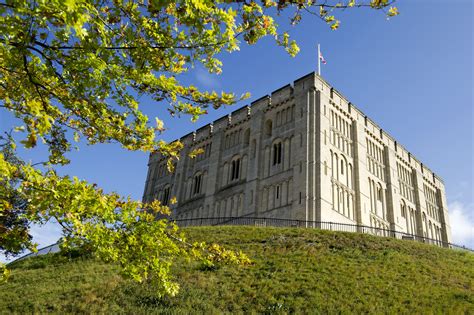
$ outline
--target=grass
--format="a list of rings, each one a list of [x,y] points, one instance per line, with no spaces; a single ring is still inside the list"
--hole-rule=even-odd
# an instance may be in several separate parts
[[[0,286],[0,312],[9,313],[127,313],[140,314],[157,313],[178,314],[265,313],[270,314],[301,313],[373,313],[474,314],[474,253],[445,249],[418,243],[358,234],[305,229],[242,227],[223,227],[186,228],[189,239],[220,243],[229,248],[240,249],[247,253],[255,263],[250,267],[223,266],[213,271],[206,270],[197,263],[179,263],[175,265],[175,275],[182,288],[178,297],[158,299],[153,294],[153,288],[122,279],[119,275],[117,267],[86,257],[67,258],[58,254],[54,254],[23,260],[12,265],[12,276],[9,282]]]

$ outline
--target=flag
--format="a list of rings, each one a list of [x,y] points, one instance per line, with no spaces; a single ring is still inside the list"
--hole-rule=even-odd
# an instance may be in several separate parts
[[[325,64],[327,63],[323,56],[321,52],[319,52],[319,58],[322,63]]]

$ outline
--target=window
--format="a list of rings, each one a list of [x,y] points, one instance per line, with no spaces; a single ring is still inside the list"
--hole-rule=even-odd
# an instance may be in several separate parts
[[[196,195],[201,193],[202,179],[202,174],[198,174],[194,176],[193,183],[193,195]]]
[[[240,171],[240,158],[236,158],[238,159],[233,160],[231,164],[231,181],[239,179]]]
[[[278,184],[276,187],[276,199],[279,199],[280,197],[280,187]]]
[[[401,216],[404,218],[406,218],[406,208],[405,204],[402,204],[401,207]]]
[[[344,161],[345,160],[341,159],[341,175],[344,175]]]
[[[383,198],[383,191],[381,187],[379,187],[378,190],[377,197],[378,201],[382,202]]]
[[[167,206],[169,202],[170,192],[170,186],[168,186],[164,188],[163,193],[162,201],[162,205]]]
[[[280,141],[279,143],[275,143],[273,146],[273,165],[281,164],[282,160],[282,144]]]

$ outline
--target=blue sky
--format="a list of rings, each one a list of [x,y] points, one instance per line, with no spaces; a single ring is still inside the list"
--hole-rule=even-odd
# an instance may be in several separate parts
[[[316,44],[319,42],[327,63],[322,69],[322,76],[353,103],[399,141],[408,150],[444,179],[447,191],[454,241],[474,248],[473,151],[473,5],[471,0],[453,0],[448,3],[438,0],[410,0],[397,3],[401,14],[388,20],[382,13],[365,10],[349,10],[337,16],[341,21],[340,30],[332,31],[318,19],[308,16],[295,28],[290,28],[290,33],[302,49],[296,58],[291,58],[268,37],[252,47],[243,44],[240,51],[222,55],[223,73],[218,76],[209,74],[199,66],[184,76],[183,80],[206,89],[232,91],[237,94],[251,92],[251,100],[229,107],[213,110],[193,124],[186,116],[180,119],[166,117],[166,104],[156,104],[145,98],[140,101],[144,111],[150,116],[157,115],[165,119],[167,130],[163,135],[164,140],[172,140],[196,129],[314,70],[317,62]],[[69,155],[73,163],[60,171],[64,174],[71,174],[98,184],[108,191],[115,191],[141,200],[147,169],[148,154],[137,152],[126,152],[116,145],[81,146],[80,150]],[[48,245],[59,237],[59,229],[52,224],[41,228],[35,226],[33,233],[40,246]],[[0,109],[0,130],[9,129],[14,122],[10,114]],[[37,162],[45,151],[40,148],[23,153],[24,157]]]

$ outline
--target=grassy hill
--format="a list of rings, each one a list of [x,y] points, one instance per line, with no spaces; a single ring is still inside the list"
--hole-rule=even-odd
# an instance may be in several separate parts
[[[245,267],[225,266],[213,271],[205,270],[197,263],[181,263],[176,266],[175,274],[181,286],[180,295],[174,298],[157,299],[153,295],[152,288],[122,279],[117,272],[118,268],[89,258],[80,257],[72,259],[56,254],[28,259],[15,263],[12,267],[12,277],[9,282],[0,286],[0,312],[37,313],[53,312],[134,313],[171,313],[176,314],[203,313],[209,314],[228,313],[388,313],[431,313],[474,314],[474,254],[460,251],[444,249],[417,243],[357,234],[304,229],[243,227],[210,227],[186,228],[189,239],[223,243],[228,248],[241,249],[249,255],[254,262],[253,266]]]

